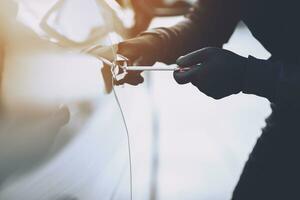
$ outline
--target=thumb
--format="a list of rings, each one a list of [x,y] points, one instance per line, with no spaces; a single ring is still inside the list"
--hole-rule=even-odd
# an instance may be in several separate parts
[[[174,78],[178,84],[186,84],[194,80],[198,73],[200,73],[200,72],[204,66],[202,65],[196,65],[192,67],[190,67],[192,68],[186,71],[181,71],[179,70],[174,72],[173,74]]]
[[[176,62],[176,64],[182,67],[188,67],[205,62],[208,59],[212,56],[216,54],[216,53],[220,51],[220,50],[221,49],[212,47],[209,47],[205,48],[195,51],[184,56],[179,57]]]
[[[133,62],[138,59],[141,55],[141,51],[138,49],[141,49],[140,44],[136,39],[130,39],[132,40],[125,41],[118,44],[118,54],[119,54],[127,58],[132,62]]]

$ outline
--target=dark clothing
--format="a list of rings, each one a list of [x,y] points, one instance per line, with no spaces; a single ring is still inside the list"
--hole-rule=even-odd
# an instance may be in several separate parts
[[[299,187],[300,177],[300,161],[299,154],[300,148],[299,143],[300,139],[299,128],[299,111],[294,109],[272,105],[273,114],[266,120],[267,125],[263,130],[261,137],[258,140],[245,166],[242,174],[233,194],[232,200],[269,200],[300,199]]]
[[[257,95],[268,98],[273,104],[273,113],[267,120],[267,125],[249,158],[233,195],[233,200],[282,199],[300,199],[300,192],[298,192],[298,182],[300,182],[300,132],[299,128],[300,96],[300,55],[298,51],[300,44],[300,27],[299,23],[300,17],[300,3],[296,0],[281,1],[277,0],[199,0],[185,21],[171,28],[159,28],[148,34],[155,34],[163,40],[163,46],[160,61],[174,63],[176,58],[187,53],[204,47],[211,46],[219,47],[226,43],[232,34],[238,22],[242,20],[248,27],[252,33],[272,55],[269,60],[259,60],[252,57],[249,58],[249,69],[246,73],[243,92]]]
[[[272,59],[268,61],[256,60],[252,58],[249,62],[257,64],[246,73],[245,84],[243,92],[257,95],[268,98],[271,102],[287,104],[298,107],[300,99],[300,56],[297,49],[300,44],[300,27],[297,23],[300,18],[299,1],[295,0],[282,1],[276,0],[199,0],[192,9],[186,20],[170,28],[160,28],[153,31],[163,40],[161,56],[158,60],[168,63],[174,63],[176,58],[187,53],[204,47],[211,46],[219,47],[226,43],[232,34],[238,22],[242,20],[249,28],[252,33],[272,55]],[[261,65],[268,66],[262,69]]]

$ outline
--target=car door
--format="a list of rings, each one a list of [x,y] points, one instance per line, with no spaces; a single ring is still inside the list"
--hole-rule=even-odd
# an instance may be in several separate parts
[[[26,199],[30,200],[75,199],[93,200],[104,199],[131,199],[133,195],[140,199],[146,199],[150,165],[149,153],[151,137],[151,108],[146,87],[135,88],[127,86],[115,87],[115,94],[109,86],[101,70],[104,66],[103,62],[93,56],[86,54],[82,50],[95,44],[107,47],[105,53],[114,58],[116,52],[109,46],[122,39],[121,27],[115,12],[108,4],[92,1],[52,1],[38,0],[32,1],[20,0],[17,5],[16,17],[13,15],[5,17],[5,53],[2,86],[2,100],[4,109],[1,129],[0,156],[0,199]],[[13,4],[8,0],[3,9]],[[144,150],[138,153],[137,149]]]

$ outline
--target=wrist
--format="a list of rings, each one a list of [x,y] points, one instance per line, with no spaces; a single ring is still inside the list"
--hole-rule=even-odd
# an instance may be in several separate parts
[[[155,38],[154,40],[155,42],[156,48],[155,50],[157,54],[157,61],[163,62],[165,63],[169,63],[170,58],[169,53],[170,49],[168,49],[169,44],[168,43],[169,38],[168,37],[169,34],[166,28],[157,28],[153,29],[150,29],[146,31],[141,33],[139,36],[147,36]]]
[[[257,59],[251,56],[249,56],[247,60],[247,63],[245,67],[245,73],[243,87],[242,92],[246,94],[252,94],[267,98],[269,100],[272,102],[275,102],[277,98],[277,90],[279,79],[280,71],[282,67],[280,63],[273,63],[269,61]]]

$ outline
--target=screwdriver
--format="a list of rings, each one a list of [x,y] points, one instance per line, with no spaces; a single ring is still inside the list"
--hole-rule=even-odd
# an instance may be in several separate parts
[[[187,71],[191,69],[190,67],[179,67],[178,65],[160,66],[129,66],[126,65],[119,67],[126,71],[176,71],[183,72]],[[99,57],[100,60],[104,62],[104,63],[109,65],[111,66],[115,65],[112,62],[105,58],[101,57]]]
[[[190,69],[190,68],[187,67],[183,68],[180,67],[176,65],[173,65],[169,66],[162,66],[164,67],[160,66],[125,66],[122,68],[126,71],[186,71]]]

